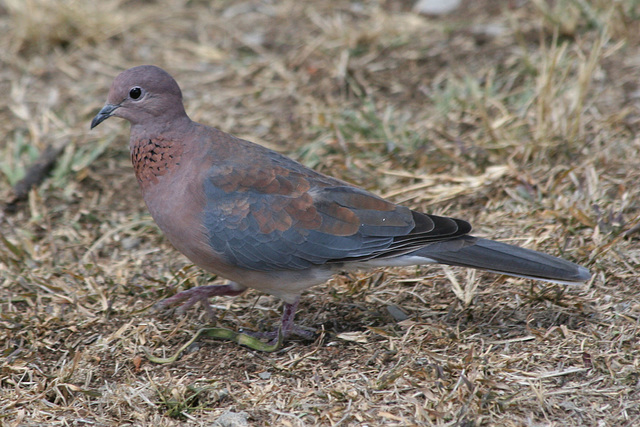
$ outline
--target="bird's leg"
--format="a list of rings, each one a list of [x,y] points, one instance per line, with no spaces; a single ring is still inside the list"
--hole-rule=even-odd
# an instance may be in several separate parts
[[[299,304],[300,296],[298,296],[293,303],[285,303],[283,310],[283,314],[281,320],[280,331],[285,338],[291,331],[294,327],[294,321],[295,313]]]
[[[242,293],[246,288],[233,282],[225,285],[209,285],[197,287],[180,292],[173,296],[156,303],[155,307],[159,309],[166,309],[170,307],[179,305],[176,311],[178,315],[183,314],[197,303],[200,302],[207,312],[210,318],[215,318],[213,311],[209,304],[208,299],[214,296],[236,296]]]
[[[295,313],[299,303],[300,297],[298,296],[293,303],[285,303],[280,325],[275,331],[265,332],[243,331],[242,333],[258,338],[269,339],[271,343],[275,343],[281,336],[283,339],[291,335],[297,335],[309,339],[313,338],[315,332],[295,324],[294,321]]]
[[[281,320],[281,325],[278,331],[274,331],[274,339],[278,339],[278,335],[280,332],[284,338],[291,334],[300,336],[304,338],[311,339],[314,337],[315,331],[303,327],[295,324],[294,321],[295,313],[299,303],[300,298],[299,295],[293,303],[285,303]]]

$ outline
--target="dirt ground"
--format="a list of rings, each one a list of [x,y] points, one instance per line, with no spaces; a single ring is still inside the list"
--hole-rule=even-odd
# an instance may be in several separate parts
[[[0,198],[10,203],[14,186],[48,145],[61,151],[54,169],[21,201],[7,205],[0,217],[0,420],[2,426],[163,426],[196,425],[376,426],[380,425],[625,426],[640,425],[640,166],[640,3],[636,0],[466,1],[450,15],[424,16],[414,11],[412,1],[255,1],[4,0],[0,5]],[[142,348],[158,356],[170,356],[199,329],[212,324],[231,329],[269,330],[279,321],[281,302],[252,290],[238,298],[214,298],[215,323],[197,306],[182,317],[152,310],[152,304],[185,288],[225,281],[202,272],[169,245],[148,215],[132,172],[128,150],[128,123],[114,119],[89,132],[89,122],[105,102],[111,80],[122,70],[148,62],[167,69],[181,85],[191,118],[275,149],[325,173],[347,180],[412,208],[470,220],[478,235],[545,251],[589,267],[594,276],[586,285],[567,287],[454,268],[430,267],[386,269],[340,275],[304,294],[296,322],[319,331],[315,340],[292,338],[277,353],[260,353],[227,341],[201,338],[170,365],[151,363]]]

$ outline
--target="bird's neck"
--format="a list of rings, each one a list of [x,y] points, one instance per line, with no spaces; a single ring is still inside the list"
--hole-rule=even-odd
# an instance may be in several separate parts
[[[155,123],[143,125],[132,125],[131,129],[130,148],[131,159],[137,179],[143,189],[148,186],[156,184],[161,177],[170,173],[178,168],[185,150],[184,138],[192,122],[185,114],[184,120],[170,120],[170,127],[166,123]]]
[[[143,188],[157,183],[162,176],[170,173],[178,167],[179,167],[184,150],[184,145],[175,139],[157,136],[138,139],[133,140],[133,134],[130,144],[130,150],[132,162],[138,181]]]

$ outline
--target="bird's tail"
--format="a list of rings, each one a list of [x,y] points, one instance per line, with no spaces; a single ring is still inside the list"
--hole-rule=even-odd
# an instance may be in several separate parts
[[[543,253],[503,243],[471,236],[463,236],[456,239],[440,242],[436,242],[407,255],[427,258],[436,262],[449,265],[475,268],[513,276],[566,284],[578,283],[586,281],[591,277],[589,270],[574,263]]]

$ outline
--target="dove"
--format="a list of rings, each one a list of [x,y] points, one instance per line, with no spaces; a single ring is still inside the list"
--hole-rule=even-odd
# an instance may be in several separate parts
[[[105,105],[90,122],[92,129],[110,117],[119,117],[130,122],[130,153],[134,171],[144,200],[153,219],[174,247],[200,268],[230,280],[227,284],[202,286],[183,291],[160,302],[162,308],[179,306],[182,313],[199,301],[211,310],[207,300],[214,296],[236,296],[250,288],[281,298],[285,302],[281,323],[276,333],[285,337],[291,334],[305,335],[305,331],[293,323],[302,291],[325,282],[338,272],[380,267],[438,264],[467,267],[513,276],[558,283],[579,283],[591,279],[589,270],[572,262],[543,253],[471,235],[471,225],[464,220],[422,213],[384,199],[356,186],[313,170],[277,152],[191,120],[185,111],[181,89],[169,73],[156,66],[142,65],[124,71],[113,80]]]

